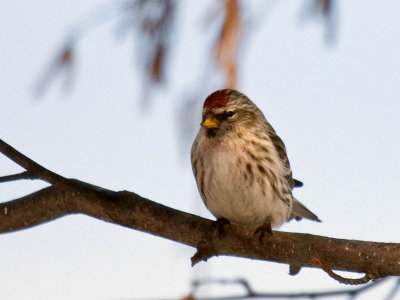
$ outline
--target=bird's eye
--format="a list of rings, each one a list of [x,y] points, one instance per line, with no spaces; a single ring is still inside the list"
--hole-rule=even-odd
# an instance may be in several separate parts
[[[231,117],[235,114],[234,113],[233,111],[229,111],[225,114],[229,117]]]

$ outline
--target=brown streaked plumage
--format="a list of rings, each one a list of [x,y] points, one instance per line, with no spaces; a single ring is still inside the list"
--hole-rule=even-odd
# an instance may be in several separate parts
[[[202,125],[192,147],[191,155],[192,165],[199,190],[202,198],[207,207],[215,217],[226,219],[233,223],[253,228],[267,228],[271,225],[277,227],[293,218],[297,219],[306,218],[319,222],[319,218],[293,197],[292,192],[293,187],[302,186],[301,182],[292,178],[292,173],[284,144],[257,106],[243,94],[235,90],[227,89],[214,92],[206,98],[203,108],[203,118]]]

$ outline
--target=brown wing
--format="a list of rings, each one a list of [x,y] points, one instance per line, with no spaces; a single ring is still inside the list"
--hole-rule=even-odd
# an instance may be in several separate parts
[[[295,179],[293,179],[290,165],[286,152],[286,148],[283,142],[279,136],[277,135],[275,131],[270,124],[267,123],[270,130],[269,135],[274,146],[280,158],[282,164],[284,165],[287,172],[284,176],[292,188],[302,186],[303,184],[302,182]]]

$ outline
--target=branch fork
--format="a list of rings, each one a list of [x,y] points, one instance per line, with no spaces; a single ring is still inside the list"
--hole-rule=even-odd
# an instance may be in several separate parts
[[[345,284],[361,284],[391,275],[400,277],[400,243],[384,243],[337,239],[315,235],[277,231],[260,241],[254,234],[239,226],[227,225],[223,227],[223,236],[211,230],[214,222],[189,213],[182,212],[149,200],[131,192],[117,192],[109,190],[74,179],[68,179],[48,170],[24,155],[0,139],[0,152],[27,170],[20,173],[0,177],[0,182],[5,182],[24,179],[38,179],[48,182],[51,186],[17,199],[0,203],[0,233],[4,233],[29,228],[71,214],[81,213],[104,221],[159,236],[196,248],[197,252],[192,258],[192,265],[214,256],[220,255],[240,257],[289,264],[290,274],[295,275],[304,267],[320,268],[333,278]],[[346,279],[331,271],[338,270],[362,273],[366,274],[362,279]]]

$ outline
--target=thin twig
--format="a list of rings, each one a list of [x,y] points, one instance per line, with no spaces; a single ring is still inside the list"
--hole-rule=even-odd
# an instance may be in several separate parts
[[[31,172],[25,171],[20,173],[4,176],[0,177],[0,183],[8,182],[12,181],[28,179],[32,180],[35,179],[39,179],[38,177]]]
[[[190,294],[194,299],[199,300],[225,300],[229,299],[233,300],[256,299],[288,299],[309,298],[313,299],[318,298],[326,298],[346,295],[357,296],[363,293],[372,288],[376,287],[383,282],[390,278],[386,276],[386,278],[379,280],[367,285],[358,288],[327,291],[321,291],[294,293],[272,293],[256,292],[251,288],[249,283],[244,279],[235,279],[231,280],[223,279],[209,279],[195,280],[192,285],[192,291]],[[206,297],[197,297],[193,296],[198,289],[202,285],[207,285],[210,284],[219,284],[223,285],[230,284],[238,284],[244,287],[247,293],[245,295],[237,296]]]
[[[224,285],[233,284],[240,285],[245,289],[246,293],[247,296],[251,297],[256,294],[251,287],[249,283],[246,279],[219,279],[206,278],[202,279],[197,279],[192,281],[192,290],[191,295],[194,295],[199,288],[200,287],[206,285],[215,284]]]
[[[336,280],[341,283],[351,285],[358,285],[367,283],[375,278],[371,275],[367,273],[361,278],[351,279],[353,278],[346,278],[339,275],[333,272],[331,268],[321,260],[316,257],[313,257],[313,259],[321,268],[323,270],[332,278]]]
[[[0,150],[3,154],[16,163],[27,170],[28,172],[32,172],[36,174],[41,179],[57,186],[58,185],[62,186],[67,185],[68,179],[61,176],[48,170],[21,153],[11,146],[6,143],[0,139]]]
[[[42,179],[49,182],[53,185],[22,198],[0,203],[0,232],[4,233],[28,228],[70,214],[80,213],[109,222],[159,236],[193,247],[197,248],[204,239],[204,233],[209,231],[212,221],[159,204],[131,192],[116,192],[107,190],[75,180],[65,178],[46,169],[22,154],[4,142],[0,139],[0,151],[14,161]],[[207,253],[210,257],[220,255],[242,257],[283,263],[300,267],[308,267],[321,268],[321,263],[317,263],[312,257],[318,257],[327,267],[323,267],[330,272],[334,269],[346,271],[367,273],[369,278],[381,278],[390,275],[400,276],[400,243],[385,243],[338,239],[316,235],[276,231],[262,243],[247,229],[233,224],[225,228],[223,237],[212,237],[206,241],[206,249],[212,249],[212,253]]]
[[[40,165],[0,139],[0,152],[16,163],[22,167],[26,169],[29,174],[34,174],[36,179],[40,179],[49,183],[62,190],[90,195],[96,194],[97,197],[106,197],[106,190],[102,190],[101,192],[97,189],[90,185],[76,180],[71,180],[66,178],[47,169]]]
[[[337,290],[327,291],[322,291],[294,293],[265,293],[261,292],[259,293],[252,291],[254,295],[247,295],[212,297],[198,297],[194,296],[193,290],[188,296],[181,298],[157,298],[157,300],[226,300],[234,300],[257,299],[297,299],[306,298],[310,299],[325,298],[329,298],[348,295],[353,296],[358,296],[373,288],[375,288],[380,284],[389,279],[389,277],[380,280],[358,288]],[[215,279],[217,280],[210,279],[201,280],[206,284],[216,283],[219,284],[228,284],[235,283],[242,284],[243,279],[235,280]],[[141,298],[141,300],[155,300],[155,298]],[[131,300],[136,300],[136,298],[132,298]],[[390,299],[384,299],[387,300],[392,300]]]

